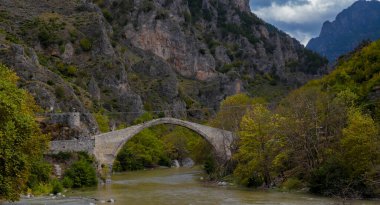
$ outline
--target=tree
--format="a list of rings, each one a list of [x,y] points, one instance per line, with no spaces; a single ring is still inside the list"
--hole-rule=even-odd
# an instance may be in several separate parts
[[[380,139],[378,129],[373,119],[369,116],[364,114],[358,109],[354,109],[349,112],[348,125],[347,127],[343,129],[343,137],[340,141],[344,158],[347,163],[352,165],[355,169],[354,174],[359,174],[363,173],[368,170],[374,168],[374,164],[375,165],[380,163]]]
[[[245,94],[238,94],[236,95],[227,97],[224,101],[221,102],[220,109],[215,118],[211,120],[209,124],[214,127],[220,128],[225,130],[234,131],[238,131],[241,120],[247,109],[252,103],[252,99],[248,96]]]
[[[347,108],[344,99],[348,98],[348,93],[339,98],[332,94],[321,91],[319,87],[304,87],[294,91],[281,102],[277,110],[278,113],[286,119],[286,123],[280,128],[282,132],[286,137],[287,142],[293,168],[296,170],[301,177],[307,178],[312,170],[316,168],[329,157],[333,150],[338,144],[341,137],[341,132],[345,125],[347,120]]]
[[[15,73],[11,71],[5,66],[0,63],[0,199],[4,199],[13,201],[18,199],[25,188],[26,183],[31,172],[31,166],[33,161],[40,161],[43,153],[47,148],[49,140],[46,135],[42,135],[36,122],[34,114],[38,109],[32,97],[24,90],[17,87],[18,78]]]
[[[378,166],[380,162],[380,141],[376,124],[371,117],[362,113],[359,109],[353,108],[348,112],[348,124],[343,130],[343,135],[333,155],[325,162],[313,171],[309,183],[311,192],[330,196],[337,195],[344,197],[358,197],[373,196],[376,189],[378,189],[380,181],[378,177],[379,170]]]
[[[235,156],[234,156],[238,163],[237,167],[234,173],[240,180],[243,184],[251,186],[260,186],[263,181],[267,187],[271,186],[272,180],[272,175],[277,175],[276,168],[283,157],[285,152],[281,153],[284,146],[284,139],[278,131],[281,119],[279,115],[274,114],[263,105],[261,104],[257,104],[252,106],[244,116],[241,122],[241,129],[239,133],[240,139],[240,148]]]

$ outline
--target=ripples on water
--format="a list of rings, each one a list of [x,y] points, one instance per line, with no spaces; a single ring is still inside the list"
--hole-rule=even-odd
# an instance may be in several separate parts
[[[302,193],[292,193],[272,191],[257,191],[234,187],[222,187],[200,182],[201,171],[197,169],[174,168],[172,169],[165,169],[141,171],[117,174],[113,175],[113,179],[112,184],[89,189],[79,190],[70,193],[65,193],[69,197],[61,199],[50,199],[52,197],[29,199],[16,203],[22,205],[52,204],[69,205],[89,205],[90,203],[101,204],[106,201],[112,198],[116,200],[114,204],[121,205],[157,205],[161,204],[174,205],[193,205],[197,204],[208,205],[242,205],[246,204],[267,205],[334,205],[343,204],[341,201],[329,198],[319,197]],[[379,205],[380,201],[351,201],[344,204],[361,205]]]

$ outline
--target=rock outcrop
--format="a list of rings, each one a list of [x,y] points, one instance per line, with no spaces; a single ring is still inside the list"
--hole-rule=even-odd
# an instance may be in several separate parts
[[[339,13],[334,22],[327,21],[324,23],[319,37],[311,39],[306,47],[328,58],[330,62],[333,62],[340,56],[354,50],[361,42],[368,40],[375,40],[380,38],[380,1],[356,1],[353,5]]]
[[[22,0],[3,0],[0,7],[0,61],[13,68],[21,78],[20,85],[32,93],[41,107],[46,111],[55,112],[70,112],[73,108],[82,113],[83,128],[92,133],[97,124],[92,113],[106,113],[114,124],[128,124],[145,111],[152,112],[156,115],[181,118],[206,119],[212,115],[226,96],[241,92],[247,92],[255,96],[267,97],[270,101],[285,94],[288,89],[299,85],[325,72],[325,63],[321,57],[305,49],[300,43],[260,19],[250,12],[248,0],[90,0]]]

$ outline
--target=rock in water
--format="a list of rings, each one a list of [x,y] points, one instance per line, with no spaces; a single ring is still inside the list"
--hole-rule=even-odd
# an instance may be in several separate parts
[[[180,167],[180,165],[178,161],[179,160],[173,160],[172,162],[172,166],[178,168]]]
[[[192,167],[196,164],[195,163],[191,158],[186,158],[182,160],[182,166],[188,168]]]

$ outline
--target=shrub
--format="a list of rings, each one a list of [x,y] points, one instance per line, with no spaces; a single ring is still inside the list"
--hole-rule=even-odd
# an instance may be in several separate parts
[[[216,167],[215,160],[211,157],[213,156],[209,156],[206,160],[204,164],[204,169],[206,172],[206,173],[210,175],[211,174],[215,172]]]
[[[183,15],[184,15],[185,22],[187,23],[191,23],[192,21],[192,17],[190,13],[186,11],[186,13],[185,11]]]
[[[56,154],[52,154],[51,157],[55,160],[61,163],[65,162],[66,161],[67,161],[73,157],[73,154],[69,152],[60,152]]]
[[[92,47],[92,43],[88,38],[84,38],[80,40],[80,45],[83,51],[90,51]]]
[[[74,187],[73,186],[73,180],[72,182],[71,178],[67,177],[65,177],[62,179],[62,183],[63,187],[68,188]]]
[[[113,20],[113,19],[112,15],[108,9],[102,9],[103,16],[105,17],[108,22],[112,22]]]
[[[144,0],[141,5],[142,5],[140,9],[144,12],[146,13],[152,11],[154,8],[154,2],[153,4],[152,0]]]
[[[53,81],[49,80],[47,82],[48,85],[53,86],[55,83]]]
[[[357,177],[353,178],[350,176],[351,172],[350,168],[339,160],[335,159],[331,159],[325,163],[311,173],[311,177],[309,181],[310,192],[327,196],[355,197],[369,196],[373,194],[371,189],[366,185],[361,177]]]
[[[52,193],[55,194],[61,193],[63,191],[63,187],[60,181],[56,180],[52,180],[51,185],[52,183]]]
[[[61,87],[56,87],[55,90],[55,94],[58,99],[63,99],[65,96],[65,90]]]
[[[148,112],[146,112],[144,113],[134,120],[133,123],[134,125],[144,123],[142,122],[146,122],[154,119],[154,115],[153,117],[152,113]]]
[[[110,130],[109,123],[109,118],[105,115],[104,115],[100,112],[95,114],[94,114],[96,122],[97,121],[99,128],[100,131],[103,132],[108,132]]]
[[[164,10],[162,9],[158,11],[156,15],[155,19],[160,20],[158,19],[162,20],[167,19],[169,15],[167,10]]]
[[[301,189],[303,186],[303,182],[296,178],[290,178],[288,179],[284,182],[282,183],[281,187],[286,190],[294,190]]]
[[[34,189],[41,183],[45,183],[49,182],[49,179],[52,168],[50,164],[41,160],[42,161],[36,161],[32,163],[31,172],[31,173],[28,180],[27,185],[29,188]]]
[[[72,181],[72,188],[77,188],[93,186],[97,184],[97,179],[96,172],[92,164],[87,161],[82,159],[78,161],[71,165],[71,166],[65,173],[65,178],[67,177],[68,179],[65,179],[65,185],[70,185],[69,179]]]
[[[67,67],[67,74],[73,76],[76,74],[78,69],[76,69],[78,68],[72,65],[71,65]]]

